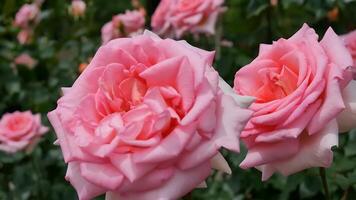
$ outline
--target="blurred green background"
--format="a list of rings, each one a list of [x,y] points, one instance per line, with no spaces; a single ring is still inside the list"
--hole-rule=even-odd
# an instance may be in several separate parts
[[[17,110],[31,110],[36,113],[42,113],[43,122],[49,126],[46,113],[55,108],[56,102],[60,95],[59,87],[70,86],[79,74],[78,69],[79,64],[85,62],[93,55],[101,43],[100,30],[103,24],[110,20],[112,16],[132,8],[130,0],[85,0],[87,8],[84,18],[74,19],[68,12],[69,0],[46,0],[41,9],[41,21],[35,29],[33,43],[21,46],[15,38],[20,29],[12,27],[14,16],[22,4],[31,1],[19,0],[0,0],[0,114]],[[279,0],[275,6],[268,0],[225,0],[226,11],[218,24],[218,35],[209,37],[201,36],[198,40],[188,35],[185,39],[195,46],[209,50],[218,50],[214,67],[218,70],[221,76],[231,84],[235,73],[238,69],[251,61],[257,55],[259,43],[269,43],[281,37],[287,38],[299,29],[304,21],[314,28],[321,36],[330,25],[339,34],[343,34],[356,28],[356,0]],[[55,135],[52,131],[47,134],[31,154],[19,153],[12,155],[0,154],[0,199],[23,200],[28,199],[45,200],[76,199],[75,191],[64,179],[65,167],[59,147],[54,145]],[[277,175],[266,182],[261,182],[261,173],[254,169],[244,171],[237,167],[246,153],[244,149],[240,155],[225,154],[233,170],[233,175],[213,174],[209,179],[207,189],[197,189],[190,195],[189,199],[236,200],[249,200],[324,199],[320,178],[317,169],[310,169],[287,178]],[[335,148],[334,164],[326,171],[332,199],[343,200],[356,200],[356,131],[350,133],[341,135],[340,140],[340,148]],[[22,53],[28,53],[39,62],[32,70],[14,63],[14,58]],[[146,6],[148,13],[146,26],[149,30],[149,19],[158,0],[141,1]]]

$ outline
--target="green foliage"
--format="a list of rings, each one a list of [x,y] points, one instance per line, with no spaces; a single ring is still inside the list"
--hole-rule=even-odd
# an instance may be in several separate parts
[[[130,0],[112,1],[86,0],[87,8],[85,18],[75,19],[68,14],[69,1],[57,0],[47,0],[42,6],[41,21],[35,29],[33,42],[28,45],[19,45],[16,36],[19,30],[11,26],[15,13],[26,0],[0,0],[0,114],[17,110],[31,110],[36,113],[42,113],[44,123],[49,126],[46,116],[47,112],[55,108],[56,102],[60,95],[60,87],[70,86],[78,76],[78,65],[92,56],[100,45],[100,29],[103,24],[111,19],[112,15],[131,9]],[[220,22],[221,30],[220,38],[202,36],[197,40],[191,37],[184,38],[194,45],[209,50],[217,50],[217,58],[214,66],[223,78],[231,84],[235,73],[238,69],[251,61],[257,55],[259,43],[269,43],[281,37],[287,38],[300,28],[304,22],[315,28],[318,33],[323,34],[328,26],[332,26],[336,32],[342,34],[356,28],[356,0],[280,0],[277,6],[271,6],[268,0],[226,0],[227,10]],[[61,156],[60,147],[53,145],[55,135],[52,130],[42,140],[32,153],[19,153],[11,155],[0,153],[0,199],[24,200],[29,199],[76,199],[75,190],[64,180],[66,166]],[[254,169],[244,171],[237,166],[246,154],[246,150],[242,149],[242,153],[238,155],[224,152],[233,171],[232,175],[215,173],[208,179],[208,189],[196,189],[191,195],[191,199],[238,200],[251,200],[324,199],[323,190],[317,169],[312,169],[287,177],[276,175],[266,182],[262,182],[260,172]],[[356,131],[349,134],[340,135],[340,147],[335,148],[334,163],[327,173],[332,199],[356,199]],[[39,61],[33,70],[23,66],[17,66],[12,62],[16,56],[25,52]],[[219,46],[215,39],[231,41],[234,47]],[[335,8],[339,9],[337,19],[328,18],[328,12]]]

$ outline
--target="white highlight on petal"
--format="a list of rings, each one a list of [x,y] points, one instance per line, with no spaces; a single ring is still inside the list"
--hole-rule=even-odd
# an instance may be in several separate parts
[[[228,174],[231,174],[232,172],[230,167],[229,166],[229,165],[223,156],[219,153],[218,153],[210,160],[211,166],[212,168],[217,170],[220,171],[224,172]]]
[[[146,29],[145,29],[143,33],[143,35],[149,36],[150,38],[156,41],[162,40],[158,35],[153,32]]]
[[[54,145],[59,146],[59,142],[58,139],[54,141],[53,144]]]
[[[203,182],[199,184],[196,188],[207,188],[207,184],[204,180]]]
[[[65,94],[66,96],[66,93],[72,88],[70,87],[62,87],[61,89],[63,97]]]
[[[250,96],[243,96],[236,94],[229,84],[227,84],[220,76],[219,78],[219,86],[224,93],[231,96],[235,100],[237,104],[243,108],[248,108],[255,100],[255,98]]]

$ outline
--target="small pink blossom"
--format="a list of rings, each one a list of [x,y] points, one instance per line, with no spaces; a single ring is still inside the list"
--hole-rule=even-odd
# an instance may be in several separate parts
[[[20,44],[27,44],[31,41],[32,37],[32,31],[31,29],[27,29],[27,28],[22,30],[18,33],[17,38]]]
[[[39,14],[39,9],[37,5],[33,4],[24,4],[16,14],[14,25],[21,28],[25,28],[29,27],[30,23],[34,22]]]
[[[70,14],[75,17],[80,17],[84,15],[85,14],[86,6],[85,2],[81,0],[73,0],[69,9]]]
[[[31,69],[37,64],[37,60],[33,59],[29,54],[25,53],[22,54],[16,57],[14,61],[16,63],[14,64],[20,65],[24,65],[30,69]]]

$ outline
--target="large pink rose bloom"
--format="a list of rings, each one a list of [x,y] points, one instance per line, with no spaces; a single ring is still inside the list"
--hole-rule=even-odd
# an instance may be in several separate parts
[[[183,41],[163,40],[149,31],[144,34],[131,38],[122,38],[111,41],[100,48],[91,62],[72,87],[63,89],[64,96],[58,100],[58,107],[47,115],[55,129],[65,160],[68,164],[66,179],[76,188],[79,198],[85,200],[107,192],[107,199],[177,199],[195,188],[207,178],[213,168],[229,171],[228,165],[217,151],[222,147],[239,152],[239,134],[252,113],[243,107],[247,107],[251,102],[251,98],[243,98],[235,95],[230,87],[218,77],[218,73],[211,67],[214,54],[191,46]],[[229,112],[235,108],[238,112]]]
[[[128,37],[143,33],[145,22],[145,14],[144,10],[135,10],[131,11],[127,10],[124,14],[119,14],[113,17],[111,21],[106,23],[102,28],[101,31],[102,43],[105,44],[109,41],[116,38],[123,37]]]
[[[352,59],[340,38],[329,28],[319,43],[318,36],[312,28],[305,25],[289,39],[280,39],[271,45],[261,45],[258,57],[249,64],[236,73],[234,90],[239,94],[248,95],[256,97],[256,102],[250,107],[255,113],[240,136],[248,148],[248,154],[241,164],[242,168],[256,167],[263,172],[262,179],[266,181],[275,171],[287,175],[312,167],[328,167],[332,162],[333,155],[330,147],[338,145],[338,135],[339,131],[337,117],[346,107],[343,96],[349,96],[348,91],[343,89],[347,86],[351,87],[350,81],[352,77],[351,69]],[[344,129],[345,123],[339,123],[340,128]]]
[[[33,22],[37,17],[39,13],[39,9],[37,5],[33,4],[24,4],[16,14],[14,25],[18,27],[25,28],[29,26],[29,23]]]
[[[154,31],[160,35],[180,37],[187,32],[195,34],[202,33],[211,34],[215,34],[215,26],[219,13],[223,11],[222,6],[224,0],[162,0],[155,12],[153,16],[151,25]]]
[[[3,115],[0,121],[0,150],[10,153],[14,153],[18,151],[26,148],[30,148],[37,143],[38,139],[45,133],[49,130],[49,129],[41,124],[41,118],[39,114],[34,115],[29,111],[21,112],[7,113]]]
[[[345,35],[341,36],[345,43],[345,44],[353,58],[354,64],[355,67],[356,65],[356,30],[353,31]]]

